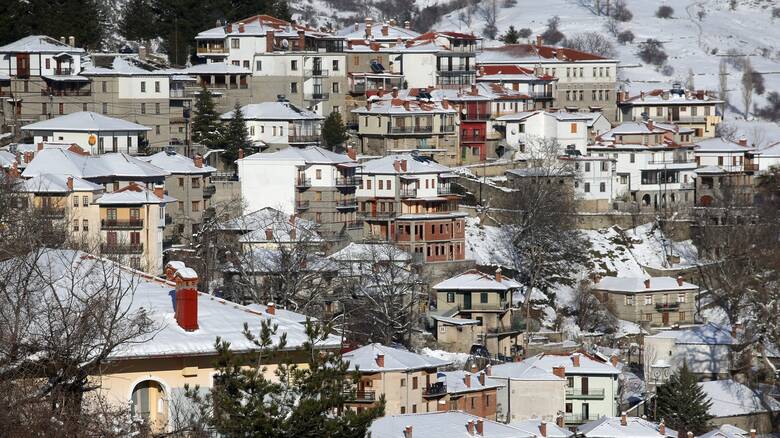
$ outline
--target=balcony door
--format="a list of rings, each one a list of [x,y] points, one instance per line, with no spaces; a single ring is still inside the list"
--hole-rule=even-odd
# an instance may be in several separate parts
[[[581,380],[581,391],[583,395],[587,395],[589,392],[589,385],[588,378],[586,377],[582,377]]]
[[[472,307],[472,298],[471,293],[466,293],[464,294],[463,307],[465,309],[471,309]]]
[[[30,70],[29,53],[16,53],[17,73],[17,77],[22,78],[28,78],[30,74]]]
[[[669,319],[670,321],[669,312],[663,312],[662,315],[662,322],[664,326],[670,325],[669,324]]]
[[[589,421],[590,416],[589,413],[589,404],[587,403],[583,403],[582,406],[582,420],[585,422]]]

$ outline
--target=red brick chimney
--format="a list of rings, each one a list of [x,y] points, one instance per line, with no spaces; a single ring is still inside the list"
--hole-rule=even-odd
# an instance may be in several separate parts
[[[477,96],[478,94],[477,85],[475,84],[471,84],[471,95],[473,96]]]
[[[500,267],[496,269],[495,274],[495,281],[499,283],[501,283],[503,279],[502,274],[501,268]]]
[[[245,30],[244,25],[243,23],[239,23],[238,26],[238,32],[240,33],[244,33]]]
[[[553,367],[553,369],[552,370],[554,375],[560,378],[565,379],[565,367]]]
[[[405,110],[409,111],[410,109],[410,102],[407,100],[406,99],[403,103]]]
[[[377,364],[378,367],[383,368],[384,368],[385,360],[384,354],[377,354],[375,360]]]
[[[275,304],[272,302],[271,302],[267,304],[266,312],[271,315],[275,315]]]
[[[565,426],[565,419],[563,415],[559,413],[556,418],[556,425],[561,428],[564,428]]]
[[[380,86],[377,91],[377,96],[381,98],[382,97],[384,96],[384,87]]]
[[[492,370],[492,366],[488,364],[484,370],[486,376],[491,376]]]
[[[203,166],[203,156],[200,154],[196,154],[193,161],[194,161],[194,163],[195,167],[200,168],[204,167]]]
[[[652,119],[649,119],[646,125],[649,131],[650,129],[651,133],[654,129],[654,123]]]
[[[539,432],[542,438],[543,437],[547,437],[547,424],[545,421],[541,421],[539,427]]]
[[[244,157],[244,152],[243,148],[239,148],[238,151],[238,159],[243,159]]]
[[[394,99],[398,98],[398,89],[397,87],[393,87],[392,92],[392,98]]]
[[[184,263],[180,261],[169,261],[165,267],[164,273],[168,281],[175,281],[175,275],[177,270],[186,267]]]
[[[746,147],[748,146],[746,138],[743,137],[738,140],[738,144],[741,146]]]
[[[682,275],[678,275],[676,279],[678,286],[682,287],[684,282],[684,277]]]
[[[186,331],[193,331],[198,329],[198,294],[197,289],[198,279],[198,275],[193,269],[185,267],[176,271],[175,278],[176,285],[175,298],[175,318],[179,326]]]
[[[266,33],[266,53],[270,53],[274,51],[274,31],[272,30],[267,30]]]
[[[413,426],[409,425],[405,427],[404,432],[404,438],[413,438]]]
[[[389,25],[386,23],[385,22],[382,26],[382,30],[381,31],[383,36],[388,36],[389,34]]]
[[[666,432],[665,425],[664,421],[662,420],[659,425],[659,434],[663,436]]]
[[[265,237],[267,241],[273,240],[273,231],[270,227],[265,229]]]
[[[371,110],[372,102],[371,100],[367,100],[366,104],[366,108],[367,110]]]
[[[298,49],[302,51],[303,50],[305,50],[305,31],[303,30],[298,30]]]
[[[756,429],[750,429],[749,434],[750,432],[750,438],[756,438],[757,433]]]
[[[574,367],[580,367],[580,353],[574,353],[573,355],[572,353],[571,359]]]
[[[686,436],[689,438],[694,438],[694,436],[693,432],[689,431]]]
[[[347,147],[347,155],[350,159],[354,161],[357,158],[356,151],[353,147]]]
[[[410,21],[406,20],[408,21],[404,21],[404,28],[407,29],[411,29],[411,25]]]
[[[471,386],[471,374],[467,372],[465,373],[464,374],[464,383],[467,388],[470,388]]]
[[[407,170],[407,165],[408,163],[406,159],[402,159],[401,161],[400,159],[400,167],[402,172],[406,172]]]
[[[478,418],[476,424],[476,430],[477,434],[484,436],[484,421],[482,418]]]
[[[400,172],[400,161],[398,160],[394,160],[393,165],[393,169],[394,167],[395,172]]]
[[[164,186],[162,185],[155,185],[154,188],[154,192],[155,196],[161,199],[165,198],[164,197]]]
[[[537,47],[541,47],[542,45],[543,40],[542,35],[540,35],[540,34],[536,36],[536,43]]]
[[[39,151],[43,150],[44,146],[44,143],[43,142],[39,142],[37,145],[37,151]]]
[[[68,191],[73,191],[74,183],[73,177],[69,176],[67,179],[66,186],[67,184]]]
[[[613,354],[610,358],[610,363],[611,363],[613,367],[617,367],[617,366],[619,363],[619,356],[615,354]]]
[[[650,287],[650,280],[651,282],[650,278],[648,278],[644,280],[644,282],[645,288],[649,289]]]
[[[622,412],[620,422],[621,420],[621,426],[627,426],[627,416],[626,412]]]
[[[474,434],[475,429],[474,425],[474,421],[475,420],[471,419],[467,422],[466,426],[468,434],[473,436]]]
[[[485,384],[485,372],[483,371],[478,374],[478,378],[480,385],[484,386]]]
[[[228,33],[232,33],[233,28],[232,23],[228,23],[230,24],[227,24],[227,27],[226,32]]]

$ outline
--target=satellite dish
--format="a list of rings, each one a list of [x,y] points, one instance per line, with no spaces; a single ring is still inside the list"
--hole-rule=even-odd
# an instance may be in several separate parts
[[[285,39],[283,39],[281,45],[282,43],[282,48],[286,50],[289,48],[289,41]]]

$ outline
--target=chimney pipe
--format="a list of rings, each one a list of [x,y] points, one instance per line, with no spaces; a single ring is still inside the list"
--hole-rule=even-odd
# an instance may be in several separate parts
[[[610,363],[611,363],[613,367],[617,367],[617,366],[619,363],[619,359],[618,355],[614,354],[610,357]]]
[[[483,371],[478,374],[478,378],[480,385],[484,386],[485,384],[485,372]]]
[[[200,153],[196,154],[193,161],[194,161],[194,163],[195,167],[200,168],[204,167],[203,166],[203,157]]]
[[[580,353],[574,353],[571,357],[572,362],[574,367],[580,367]]]
[[[662,420],[659,425],[659,434],[663,436],[664,435],[666,434],[665,424],[663,420]]]
[[[682,287],[684,282],[684,279],[682,275],[678,275],[676,279],[678,286]]]
[[[272,228],[269,227],[265,229],[265,234],[266,240],[270,240],[269,241],[273,239],[273,232]]]
[[[565,419],[563,415],[559,413],[556,418],[556,425],[561,428],[564,428],[565,426]]]
[[[39,142],[38,144],[37,142],[37,151],[39,151],[43,150],[44,147],[44,143],[43,142]]]
[[[560,378],[565,379],[565,367],[553,367],[553,369],[552,370],[554,375]]]
[[[73,177],[69,176],[66,183],[69,191],[73,191],[74,183]]]
[[[468,434],[473,436],[474,434],[474,421],[475,420],[471,419],[467,422],[466,426],[468,433]]]
[[[165,267],[164,273],[168,281],[175,281],[175,275],[178,269],[186,267],[184,263],[180,261],[169,261]]]
[[[267,305],[266,312],[271,315],[275,315],[275,305],[273,302],[269,302]]]
[[[68,45],[72,46],[70,47],[75,47],[75,37],[73,36],[69,36],[68,39]]]
[[[648,119],[647,123],[646,127],[647,125],[648,130],[652,132],[654,129],[654,123],[652,119]]]
[[[401,161],[400,159],[400,165],[402,173],[407,171],[407,163],[408,163],[406,159],[402,159]]]
[[[489,363],[484,370],[486,376],[491,376],[492,372],[492,367]]]
[[[155,196],[161,199],[164,199],[164,186],[159,184],[154,186],[154,192]]]
[[[476,424],[476,431],[478,435],[484,436],[484,421],[482,418],[478,418]]]
[[[387,23],[383,23],[381,31],[383,36],[388,36],[389,34],[389,27]]]
[[[398,89],[397,87],[393,87],[392,92],[392,96],[394,99],[398,98]]]
[[[413,438],[413,426],[409,425],[405,427],[404,432],[404,438]]]
[[[179,326],[186,331],[193,331],[198,329],[198,291],[197,293],[198,276],[196,272],[190,268],[185,267],[176,271],[175,278],[176,285],[175,296],[175,318]]]
[[[500,267],[496,269],[495,274],[495,281],[499,283],[501,283],[503,279],[502,276],[502,272]]]
[[[621,426],[627,426],[627,416],[626,412],[622,412],[620,422],[621,420]]]
[[[356,150],[352,147],[347,147],[347,155],[351,160],[355,161],[357,156],[356,155]]]
[[[384,362],[385,364],[384,358],[385,360],[384,354],[377,354],[375,359],[378,367],[383,368],[384,368]]]
[[[404,20],[404,28],[407,29],[411,29],[411,25],[410,21],[406,20],[405,22]]]
[[[741,146],[746,147],[748,146],[746,138],[743,137],[738,140],[738,144]]]
[[[694,436],[693,432],[689,431],[686,436],[689,438],[694,438]]]
[[[540,434],[541,436],[546,438],[547,436],[547,424],[545,421],[541,421],[539,427]]]
[[[227,26],[226,33],[232,33],[233,29],[233,27],[232,23],[228,23]]]
[[[650,278],[648,278],[644,280],[644,282],[645,288],[649,289],[650,287],[650,280],[651,282]]]
[[[749,434],[750,432],[750,438],[756,438],[757,433],[756,429],[750,429]]]
[[[239,148],[238,153],[238,159],[243,159],[244,157],[244,152],[243,148]]]
[[[536,36],[536,43],[537,47],[541,47],[542,45],[543,40],[542,35],[540,35],[540,34]]]
[[[360,23],[356,22],[354,24],[354,31],[358,31],[359,29],[359,24]]]
[[[470,388],[471,386],[471,374],[467,372],[466,372],[464,376],[464,383],[467,388]]]
[[[266,33],[266,53],[272,53],[274,50],[274,31],[272,30],[267,30]]]

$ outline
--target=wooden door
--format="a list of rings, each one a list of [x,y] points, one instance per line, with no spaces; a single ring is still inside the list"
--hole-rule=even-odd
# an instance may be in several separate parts
[[[678,106],[674,106],[672,109],[672,121],[679,121],[680,114],[680,110]]]
[[[29,53],[16,53],[17,71],[17,77],[22,78],[28,78],[30,74],[30,70]]]
[[[670,325],[669,324],[669,312],[663,312],[662,315],[662,322],[664,326]]]
[[[466,309],[471,309],[471,294],[470,292],[466,292],[464,295],[464,301],[463,308]]]
[[[582,377],[581,380],[581,391],[583,395],[587,395],[589,392],[589,385],[588,378],[586,377]]]

